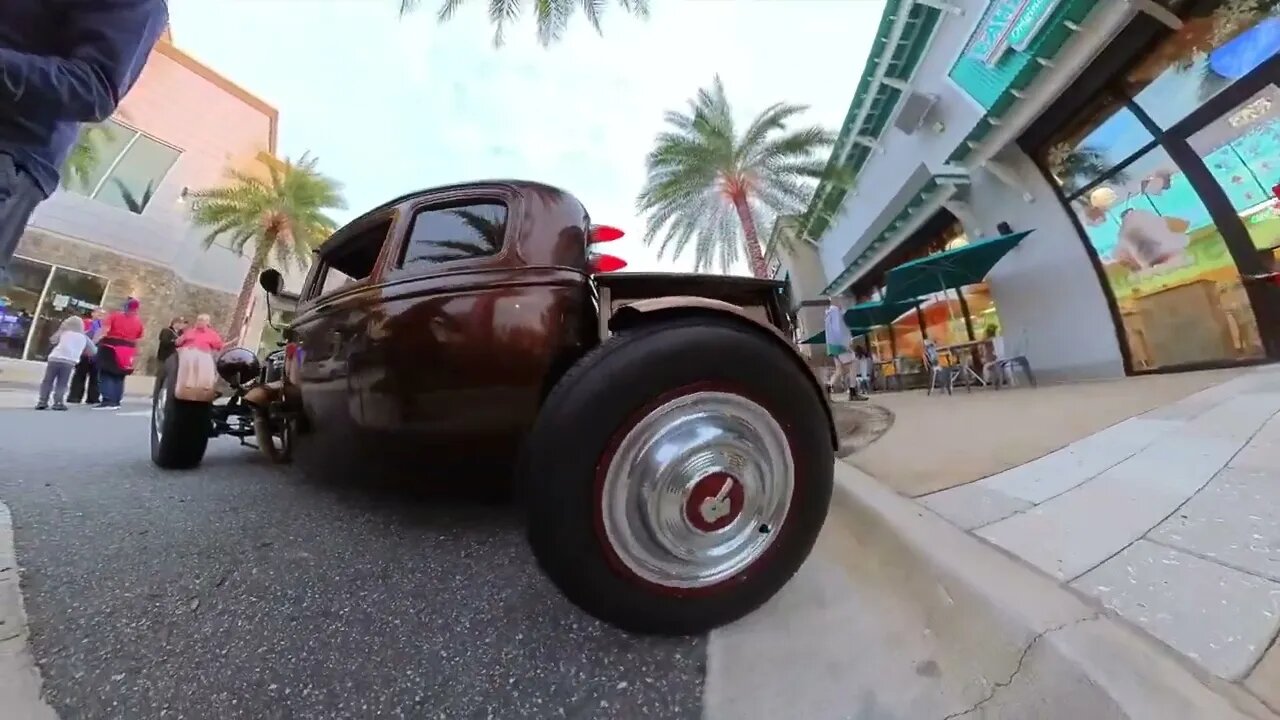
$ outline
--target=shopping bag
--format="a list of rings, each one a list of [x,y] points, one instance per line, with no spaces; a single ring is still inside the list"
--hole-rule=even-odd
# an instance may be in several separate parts
[[[180,348],[177,352],[177,375],[175,383],[174,396],[180,400],[196,402],[212,402],[217,395],[216,388],[217,376],[214,358],[209,352],[192,348]]]

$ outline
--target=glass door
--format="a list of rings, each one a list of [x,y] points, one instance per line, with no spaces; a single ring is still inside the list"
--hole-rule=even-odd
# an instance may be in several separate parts
[[[1237,225],[1232,250],[1243,276],[1243,285],[1233,296],[1235,301],[1228,311],[1251,304],[1256,313],[1238,313],[1239,341],[1267,348],[1273,357],[1280,351],[1280,275],[1276,275],[1277,251],[1280,245],[1280,88],[1268,77],[1274,73],[1264,66],[1227,100],[1231,103],[1206,124],[1186,134],[1186,144],[1204,166],[1202,182],[1212,185],[1217,192],[1205,193],[1221,215],[1230,215]],[[1255,314],[1257,322],[1249,321]]]
[[[81,317],[100,305],[106,289],[107,281],[102,277],[62,267],[55,267],[36,319],[28,352],[29,360],[45,360],[52,347],[53,334],[64,319],[69,316]]]
[[[9,268],[11,281],[9,285],[0,284],[0,357],[22,359],[37,313],[40,299],[48,280],[51,269],[50,265],[15,256]]]

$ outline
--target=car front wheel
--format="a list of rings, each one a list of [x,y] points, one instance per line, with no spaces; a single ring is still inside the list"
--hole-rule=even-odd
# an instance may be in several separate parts
[[[154,464],[164,469],[189,469],[199,465],[206,450],[211,431],[211,404],[179,400],[174,395],[177,373],[177,357],[173,356],[166,360],[153,392],[150,432],[151,457]]]
[[[569,599],[599,618],[631,631],[666,634],[699,633],[739,618],[769,599],[788,581],[808,555],[824,522],[832,492],[833,448],[822,397],[788,347],[740,321],[704,318],[651,323],[613,336],[572,368],[550,393],[531,434],[521,468],[522,493],[528,511],[530,543],[542,567]]]

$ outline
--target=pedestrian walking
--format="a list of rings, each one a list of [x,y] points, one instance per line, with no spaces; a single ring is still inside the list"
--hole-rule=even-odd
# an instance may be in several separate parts
[[[8,283],[8,267],[33,210],[57,188],[61,167],[77,141],[81,123],[100,122],[109,118],[137,79],[154,44],[168,23],[165,0],[98,0],[76,3],[43,0],[3,0],[0,4],[0,287]]]
[[[140,302],[135,298],[129,298],[124,305],[124,309],[108,315],[99,333],[97,360],[101,393],[101,401],[94,409],[118,409],[122,401],[125,378],[133,372],[138,342],[144,335],[144,326],[139,316]]]
[[[64,403],[68,382],[76,365],[93,343],[85,333],[85,328],[83,320],[73,315],[64,319],[51,339],[55,345],[47,357],[45,373],[40,387],[36,410],[45,410],[50,407],[49,401],[52,394],[52,409],[63,412],[68,408]]]
[[[98,374],[95,354],[97,349],[87,350],[74,370],[68,395],[67,403],[79,404],[82,400],[90,405],[97,404],[100,399]],[[96,337],[102,325],[104,314],[102,308],[95,308],[84,317],[86,335],[91,339]]]
[[[843,317],[843,312],[836,297],[832,296],[824,316],[824,332],[826,336],[827,350],[833,366],[827,388],[830,394],[837,379],[844,379],[847,385],[848,400],[862,400],[866,398],[858,394],[852,349],[852,337]]]

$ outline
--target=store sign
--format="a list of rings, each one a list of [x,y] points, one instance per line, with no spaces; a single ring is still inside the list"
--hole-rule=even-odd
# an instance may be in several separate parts
[[[989,67],[995,67],[1010,48],[1024,52],[1062,0],[993,0],[987,12],[971,39],[967,54],[980,60]]]

